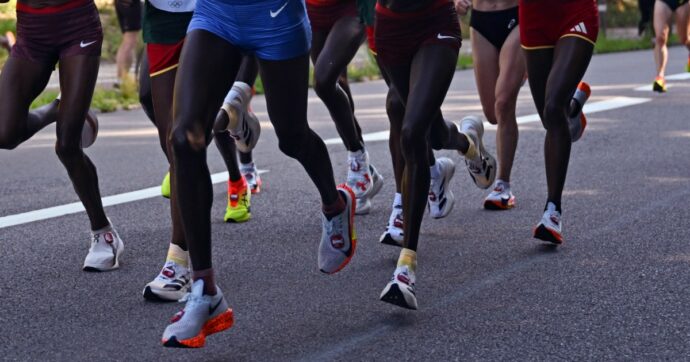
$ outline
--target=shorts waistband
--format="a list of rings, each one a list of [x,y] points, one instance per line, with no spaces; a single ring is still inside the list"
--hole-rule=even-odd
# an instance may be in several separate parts
[[[492,14],[496,14],[494,15],[503,14],[508,14],[517,13],[518,9],[519,9],[518,6],[508,8],[499,10],[485,11],[483,11],[472,9],[472,15],[479,14],[477,15]]]
[[[35,8],[19,2],[17,2],[16,7],[16,11],[33,14],[54,14],[63,12],[77,8],[85,6],[93,2],[93,0],[72,0],[74,1],[69,1],[63,4],[41,8]]]
[[[434,11],[439,8],[451,4],[451,0],[437,0],[426,8],[419,11],[406,13],[404,12],[396,12],[389,9],[380,5],[380,3],[376,2],[376,12],[382,15],[395,18],[402,19],[412,19],[421,17],[433,12]]]

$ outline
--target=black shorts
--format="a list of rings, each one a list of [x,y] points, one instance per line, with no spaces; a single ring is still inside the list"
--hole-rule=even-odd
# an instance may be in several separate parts
[[[505,41],[513,29],[517,27],[519,22],[518,6],[512,8],[495,11],[484,11],[472,10],[470,22],[470,26],[484,37],[500,51]]]
[[[667,5],[668,5],[670,9],[674,12],[676,11],[678,7],[682,6],[688,3],[688,0],[660,0],[662,1]]]
[[[123,4],[120,0],[115,0],[115,6],[119,24],[122,33],[133,31],[138,31],[142,29],[142,24],[143,10],[140,0],[132,0],[131,5],[127,6]]]

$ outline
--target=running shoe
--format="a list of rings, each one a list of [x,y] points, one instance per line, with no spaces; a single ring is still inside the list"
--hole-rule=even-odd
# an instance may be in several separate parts
[[[250,152],[257,145],[261,130],[259,120],[253,112],[248,111],[248,107],[252,96],[251,88],[248,84],[236,81],[232,88],[238,96],[226,101],[222,107],[228,116],[229,120],[227,128],[231,136],[235,139],[238,150],[245,153]]]
[[[355,205],[355,199],[354,194],[350,188],[345,185],[338,185],[338,191],[345,201],[346,207],[341,214],[335,216],[330,220],[324,215],[322,215],[322,224],[323,229],[318,256],[318,265],[320,270],[325,273],[330,274],[336,273],[345,267],[350,261],[355,252],[357,243],[357,238],[354,225]]]
[[[90,248],[84,262],[83,271],[100,272],[114,270],[119,268],[119,259],[124,249],[124,245],[115,229],[111,227],[111,230],[98,233],[92,233],[92,238]]]
[[[661,93],[663,93],[667,91],[667,89],[664,77],[661,77],[657,76],[653,84],[653,91]]]
[[[173,316],[171,323],[166,328],[162,337],[162,344],[166,347],[199,348],[204,346],[206,337],[212,334],[220,332],[231,328],[234,323],[234,317],[232,309],[229,308],[221,290],[217,287],[217,294],[213,296],[203,295],[203,288],[204,284],[203,280],[199,279],[192,284],[192,291],[189,295],[184,309]]]
[[[403,229],[404,225],[403,220],[403,214],[402,205],[394,205],[385,231],[380,238],[380,243],[388,245],[403,247]]]
[[[428,206],[429,212],[432,218],[437,219],[443,218],[447,216],[453,208],[455,200],[453,192],[449,188],[450,181],[454,175],[455,169],[454,163],[451,159],[444,157],[435,159],[439,170],[439,177],[437,178],[432,177],[430,181],[430,190],[428,196]]]
[[[408,309],[417,310],[418,306],[415,293],[415,274],[405,265],[397,267],[390,282],[387,285],[381,293],[380,300]]]
[[[177,301],[183,298],[188,291],[191,284],[190,279],[190,272],[187,268],[169,260],[165,264],[160,272],[153,281],[149,282],[145,287],[143,293],[145,299],[153,301]]]
[[[515,198],[510,189],[508,184],[500,180],[497,180],[492,191],[486,198],[484,202],[484,208],[488,210],[505,210],[512,209],[515,205]]]
[[[364,199],[370,195],[374,189],[374,184],[372,180],[371,168],[369,166],[369,156],[367,150],[361,150],[363,151],[348,152],[348,162],[349,166],[346,184],[354,193],[356,200]]]
[[[481,119],[475,116],[468,116],[463,118],[459,127],[460,132],[464,134],[471,139],[479,154],[476,160],[470,160],[465,157],[465,162],[472,179],[477,186],[482,189],[488,189],[493,183],[496,176],[497,163],[495,158],[487,152],[482,141],[484,130]]]
[[[371,175],[372,183],[372,187],[368,194],[360,198],[356,199],[356,208],[355,213],[358,215],[362,215],[369,214],[371,210],[371,200],[381,189],[383,185],[383,176],[376,170],[374,166],[370,164],[369,167],[369,174]]]
[[[161,184],[161,195],[165,198],[170,198],[171,193],[170,178],[170,172],[167,172]]]
[[[556,244],[561,244],[564,242],[561,231],[562,230],[561,213],[556,210],[556,207],[553,203],[549,202],[541,220],[534,230],[534,237],[538,239]]]
[[[568,120],[571,137],[571,142],[575,142],[581,138],[587,125],[587,121],[583,111],[584,105],[590,96],[591,94],[591,87],[585,82],[580,82],[572,98],[572,108]]]
[[[82,130],[81,143],[82,148],[87,148],[94,144],[97,138],[99,127],[98,119],[93,111],[88,110]]]
[[[251,193],[244,178],[241,178],[241,180],[237,182],[228,181],[228,203],[224,219],[225,222],[230,222],[239,223],[248,221],[251,217],[250,203]]]
[[[250,189],[252,194],[257,194],[261,192],[262,181],[260,175],[257,170],[253,162],[249,164],[240,164],[240,171],[247,183]]]

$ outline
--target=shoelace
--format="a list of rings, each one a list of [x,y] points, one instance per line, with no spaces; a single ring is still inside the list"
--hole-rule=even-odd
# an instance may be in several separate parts
[[[326,218],[326,230],[327,234],[331,237],[335,235],[341,235],[342,237],[343,224],[342,219],[340,216],[336,216],[329,221]]]

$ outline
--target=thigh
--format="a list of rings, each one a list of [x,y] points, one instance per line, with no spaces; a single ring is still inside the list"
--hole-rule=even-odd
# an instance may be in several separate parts
[[[73,142],[79,142],[85,118],[90,106],[98,74],[100,62],[100,57],[92,55],[75,55],[60,59],[59,77],[60,81],[61,96],[61,100],[57,125],[57,132],[58,140],[64,139],[71,144]]]
[[[206,30],[197,29],[190,32],[187,36],[181,53],[179,66],[175,82],[173,102],[174,132],[179,129],[186,137],[195,136],[194,141],[202,143],[205,148],[216,113],[221,106],[225,96],[236,76],[242,59],[242,55],[237,47],[220,37]]]
[[[668,25],[673,13],[669,6],[661,0],[657,0],[654,5],[653,21],[653,25],[655,34],[660,35],[660,34],[667,38],[669,30]]]
[[[535,105],[542,121],[545,102],[546,88],[547,82],[553,61],[554,49],[552,48],[547,48],[543,49],[538,49],[524,50],[523,52],[527,70],[530,89]]]
[[[678,35],[681,39],[681,43],[688,38],[688,30],[690,10],[690,4],[687,3],[677,8],[676,13],[676,26]]]
[[[311,59],[314,64],[316,64],[317,60],[320,55],[328,37],[329,32],[321,31],[312,31],[312,40],[310,52]]]
[[[348,16],[342,18],[335,22],[326,40],[315,64],[315,74],[322,74],[330,78],[336,79],[346,68],[355,55],[364,40],[365,36],[364,26],[357,18]]]
[[[509,99],[515,101],[517,97],[524,79],[525,71],[525,59],[520,47],[519,38],[519,29],[513,29],[501,49],[499,57],[499,67],[500,71],[498,77],[495,90],[496,98],[502,100]]]
[[[20,127],[21,123],[25,121],[29,111],[29,108],[34,99],[41,93],[46,86],[55,65],[44,63],[31,61],[23,58],[19,58],[10,56],[0,74],[0,110],[0,136],[8,137]]]
[[[264,88],[269,118],[279,136],[293,133],[298,134],[308,129],[307,118],[308,85],[309,69],[309,62],[308,53],[293,59],[275,61],[259,59],[259,69]]]
[[[490,123],[496,123],[496,116],[494,111],[496,86],[499,75],[499,51],[479,32],[471,27],[471,35],[472,51],[475,79],[483,111]]]

